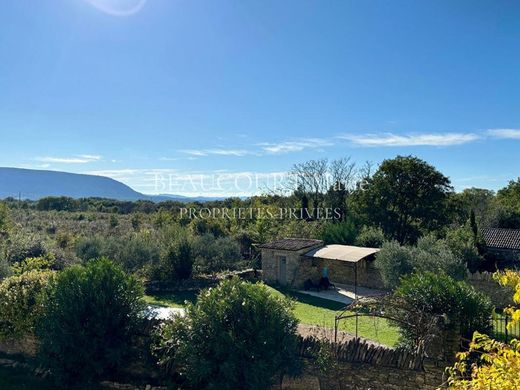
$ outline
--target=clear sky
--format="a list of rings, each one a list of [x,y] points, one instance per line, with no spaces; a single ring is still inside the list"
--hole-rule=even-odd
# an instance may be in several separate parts
[[[145,193],[174,192],[192,195],[200,190],[152,186],[150,173],[173,174],[179,180],[194,175],[256,173],[265,176],[289,170],[292,164],[314,158],[350,156],[359,163],[369,160],[376,163],[399,154],[412,154],[425,159],[449,176],[457,189],[474,186],[498,189],[520,174],[520,1],[399,1],[181,0],[64,0],[38,1],[2,0],[0,14],[0,165],[102,174],[114,177]],[[202,194],[231,195],[236,193],[203,188]]]

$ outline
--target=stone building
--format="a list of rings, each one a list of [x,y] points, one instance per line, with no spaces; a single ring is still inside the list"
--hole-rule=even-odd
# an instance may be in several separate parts
[[[494,257],[493,258],[497,259],[499,268],[514,267],[520,267],[520,229],[488,228],[482,229],[482,235],[485,241],[487,252]]]
[[[278,284],[301,289],[308,278],[317,284],[322,276],[327,275],[330,281],[335,284],[346,284],[364,287],[381,289],[383,285],[380,274],[374,264],[375,255],[380,249],[341,245],[324,245],[321,240],[291,238],[287,238],[257,246],[261,249],[262,261],[262,277],[266,283]]]

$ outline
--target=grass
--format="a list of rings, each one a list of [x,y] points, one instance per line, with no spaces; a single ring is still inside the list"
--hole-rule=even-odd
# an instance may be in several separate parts
[[[269,287],[273,293],[287,296],[294,301],[294,314],[302,324],[311,325],[315,325],[326,328],[333,329],[335,316],[343,310],[344,305],[340,303],[292,291],[279,290]],[[396,346],[399,336],[398,329],[390,324],[386,319],[373,317],[360,316],[358,319],[358,335],[365,338],[375,341],[388,346]],[[185,299],[192,302],[196,301],[196,295],[191,292],[151,295],[146,296],[146,301],[151,304],[167,307],[183,307]],[[339,329],[355,335],[355,317],[340,320]],[[346,315],[355,314],[351,312],[347,312]]]
[[[184,292],[169,293],[165,293],[150,295],[145,295],[145,300],[148,304],[158,306],[165,307],[169,307],[180,308],[185,306],[185,301],[194,302],[196,301],[196,293],[192,291],[182,291]]]

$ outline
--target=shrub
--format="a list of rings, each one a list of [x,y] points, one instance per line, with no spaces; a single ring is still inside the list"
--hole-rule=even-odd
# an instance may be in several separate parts
[[[396,241],[384,243],[381,250],[376,257],[376,265],[380,270],[384,284],[388,288],[395,288],[399,283],[400,278],[405,275],[415,272],[430,272],[446,274],[457,279],[463,279],[466,275],[466,266],[463,260],[455,255],[450,249],[445,240],[438,240],[432,236],[420,238],[416,247],[400,246]]]
[[[403,277],[401,283],[394,293],[394,297],[403,300],[414,312],[419,312],[427,317],[442,316],[447,319],[446,324],[449,328],[460,331],[463,336],[470,338],[474,331],[485,332],[490,331],[490,316],[493,309],[489,298],[464,282],[459,282],[444,274],[438,274],[431,272],[410,275]],[[411,328],[406,326],[400,327],[403,344],[411,343]],[[408,312],[402,312],[400,316],[408,316],[402,319],[406,324],[421,319],[409,317]]]
[[[85,382],[100,378],[125,364],[131,348],[131,338],[138,333],[145,310],[142,299],[143,289],[134,278],[126,275],[122,269],[105,258],[88,262],[86,266],[71,266],[60,272],[55,281],[45,302],[44,314],[37,327],[37,332],[40,342],[40,354],[44,366],[48,367],[56,378],[66,384]]]
[[[53,274],[49,271],[31,270],[22,274],[6,278],[0,284],[0,339],[12,339],[21,338],[28,334],[33,332],[35,323],[41,315],[43,311],[43,302],[45,293],[48,287]]]
[[[484,259],[479,253],[476,241],[475,235],[467,225],[460,228],[450,230],[447,232],[446,239],[447,244],[453,253],[465,263],[470,271],[475,272],[478,270],[483,263]]]
[[[103,243],[101,239],[97,237],[83,237],[77,241],[76,246],[76,254],[81,260],[86,261],[97,258],[101,257],[103,249]]]
[[[355,225],[351,220],[349,220],[339,223],[327,223],[322,226],[321,234],[321,238],[325,244],[337,244],[352,245],[355,241],[357,233],[357,229]]]
[[[415,272],[425,272],[444,273],[456,279],[460,280],[465,278],[467,273],[467,269],[463,259],[456,256],[450,249],[445,240],[439,240],[432,236],[427,236],[419,239],[416,247],[411,249],[412,253],[412,265]]]
[[[399,285],[400,276],[413,272],[412,261],[412,254],[409,248],[400,245],[395,241],[394,241],[384,243],[380,252],[376,256],[376,264],[379,269],[380,270],[384,285],[388,288],[394,288]]]
[[[197,270],[201,272],[212,273],[221,271],[233,268],[233,266],[241,257],[239,244],[233,239],[229,237],[223,238],[216,238],[211,234],[205,234],[205,235],[195,238],[193,246],[193,251]]]
[[[193,263],[194,263],[191,245],[187,238],[182,238],[171,244],[162,257],[159,266],[158,275],[154,275],[163,280],[178,280],[187,279],[191,277],[193,270]],[[157,270],[154,272],[157,274]]]
[[[24,259],[34,257],[40,257],[47,254],[47,250],[41,237],[34,235],[30,235],[18,233],[16,234],[11,234],[7,243],[6,258],[11,263],[23,261]]]
[[[268,389],[276,377],[288,373],[294,373],[297,367],[297,321],[291,311],[291,303],[284,298],[273,295],[264,285],[247,283],[236,279],[223,281],[218,287],[204,291],[200,294],[196,305],[188,304],[185,317],[175,316],[159,329],[154,351],[161,365],[171,374],[179,372],[192,388],[203,389]]]
[[[53,266],[54,260],[54,256],[49,254],[41,257],[28,258],[20,262],[13,264],[12,268],[12,272],[16,275],[20,275],[27,272],[34,270],[40,271],[43,270],[49,270]]]
[[[0,280],[1,280],[11,275],[11,270],[9,265],[6,259],[2,258],[0,258]]]
[[[4,237],[2,236],[7,236],[11,228],[11,223],[9,210],[7,206],[4,202],[0,202],[0,238]]]
[[[365,247],[376,248],[381,248],[385,241],[385,237],[383,232],[380,228],[370,227],[363,227],[363,228],[358,236],[355,241],[356,245]]]

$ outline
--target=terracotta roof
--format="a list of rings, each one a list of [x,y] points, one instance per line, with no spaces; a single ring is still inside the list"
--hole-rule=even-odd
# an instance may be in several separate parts
[[[502,249],[520,250],[520,230],[518,229],[487,228],[484,228],[482,232],[486,245],[491,248]]]
[[[321,248],[314,249],[305,254],[305,256],[309,257],[343,261],[356,263],[366,257],[379,252],[379,249],[375,248],[362,247],[343,245],[328,245]]]
[[[322,245],[324,241],[313,239],[291,238],[287,238],[279,240],[259,245],[258,246],[259,248],[272,249],[284,250],[297,251],[302,249],[309,248],[316,245]]]

